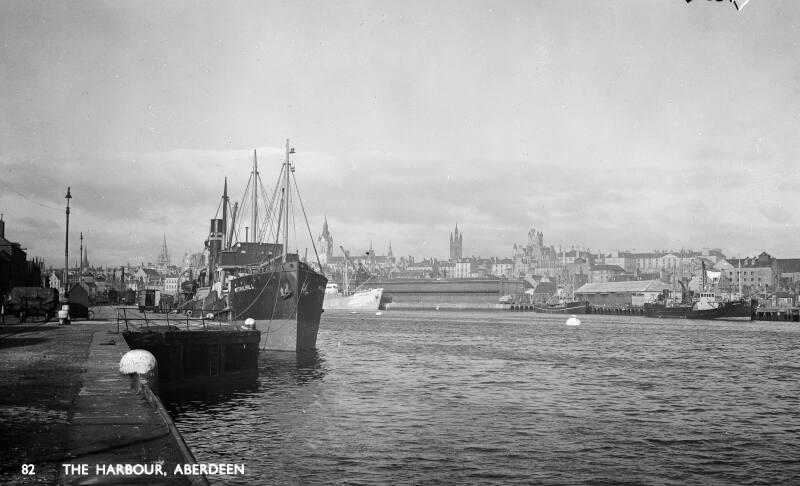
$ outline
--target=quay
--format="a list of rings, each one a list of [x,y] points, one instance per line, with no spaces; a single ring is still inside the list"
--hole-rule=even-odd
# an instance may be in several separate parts
[[[597,306],[589,305],[589,314],[627,315],[640,316],[644,315],[644,309],[640,307],[626,306]],[[535,312],[534,304],[512,304],[506,307],[508,310],[518,312]],[[564,314],[569,314],[572,312],[564,312]]]
[[[261,332],[225,323],[207,320],[203,317],[195,318],[164,313],[148,313],[130,308],[117,307],[116,327],[131,349],[143,349],[151,353],[158,362],[159,385],[162,391],[175,391],[182,388],[208,385],[218,381],[255,381],[257,377],[258,359]]]
[[[111,315],[104,316],[101,311],[94,321],[74,321],[69,326],[59,326],[57,322],[20,322],[7,318],[0,326],[0,413],[4,444],[1,449],[0,484],[119,484],[208,485],[205,475],[172,475],[177,465],[197,464],[158,397],[146,386],[132,388],[130,377],[119,374],[119,361],[130,349],[117,330]],[[138,473],[126,474],[116,465],[133,465]]]
[[[762,321],[785,321],[800,322],[800,308],[796,307],[788,307],[769,306],[765,307],[757,307],[752,314],[752,319]]]

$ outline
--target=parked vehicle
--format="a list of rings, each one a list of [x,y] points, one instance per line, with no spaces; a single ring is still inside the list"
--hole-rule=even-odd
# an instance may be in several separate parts
[[[53,288],[31,287],[14,287],[11,290],[4,305],[6,314],[17,315],[22,323],[30,316],[40,316],[44,318],[45,322],[56,316],[59,304],[59,295],[57,290]]]
[[[160,310],[161,298],[161,291],[153,289],[146,289],[137,291],[136,301],[140,311],[155,311]]]

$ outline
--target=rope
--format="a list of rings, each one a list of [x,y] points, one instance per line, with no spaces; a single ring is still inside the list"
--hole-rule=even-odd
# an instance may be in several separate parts
[[[324,276],[324,272],[314,241],[308,222],[308,219],[304,207],[302,199],[300,195],[299,188],[297,185],[296,179],[293,175],[293,179],[300,204],[307,227],[313,250],[317,259],[317,262],[320,269],[320,273]]]

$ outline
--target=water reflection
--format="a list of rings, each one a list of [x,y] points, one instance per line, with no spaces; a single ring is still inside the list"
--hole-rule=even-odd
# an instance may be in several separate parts
[[[304,385],[322,379],[329,372],[325,365],[325,358],[316,350],[294,353],[288,352],[261,352],[259,356],[259,374],[262,378],[262,384],[273,383]]]
[[[159,392],[159,397],[168,409],[172,412],[175,408],[189,403],[208,408],[240,399],[241,397],[258,393],[260,389],[260,383],[258,379],[258,370],[250,373],[239,373],[235,378],[217,378],[194,383],[190,386],[176,387]]]

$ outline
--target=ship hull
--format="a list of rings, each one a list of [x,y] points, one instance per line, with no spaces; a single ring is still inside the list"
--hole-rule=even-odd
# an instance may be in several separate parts
[[[271,350],[292,351],[307,351],[315,349],[327,278],[311,269],[304,263],[295,261],[276,265],[262,272],[239,277],[231,281],[231,291],[229,297],[229,304],[232,320],[242,322],[251,318],[255,320],[256,328],[262,332],[262,348]]]
[[[563,314],[586,314],[590,313],[588,301],[578,301],[574,302],[569,302],[559,305],[533,305],[533,311],[540,313]]]
[[[378,288],[354,292],[352,295],[330,294],[325,294],[323,305],[323,310],[341,310],[364,311],[378,311],[383,294],[383,288]]]
[[[667,306],[663,304],[645,304],[644,311],[644,316],[649,317],[664,318],[687,319],[707,319],[726,318],[751,317],[751,306],[749,302],[741,300],[739,301],[722,302],[718,307],[707,309],[697,309],[691,305]]]

